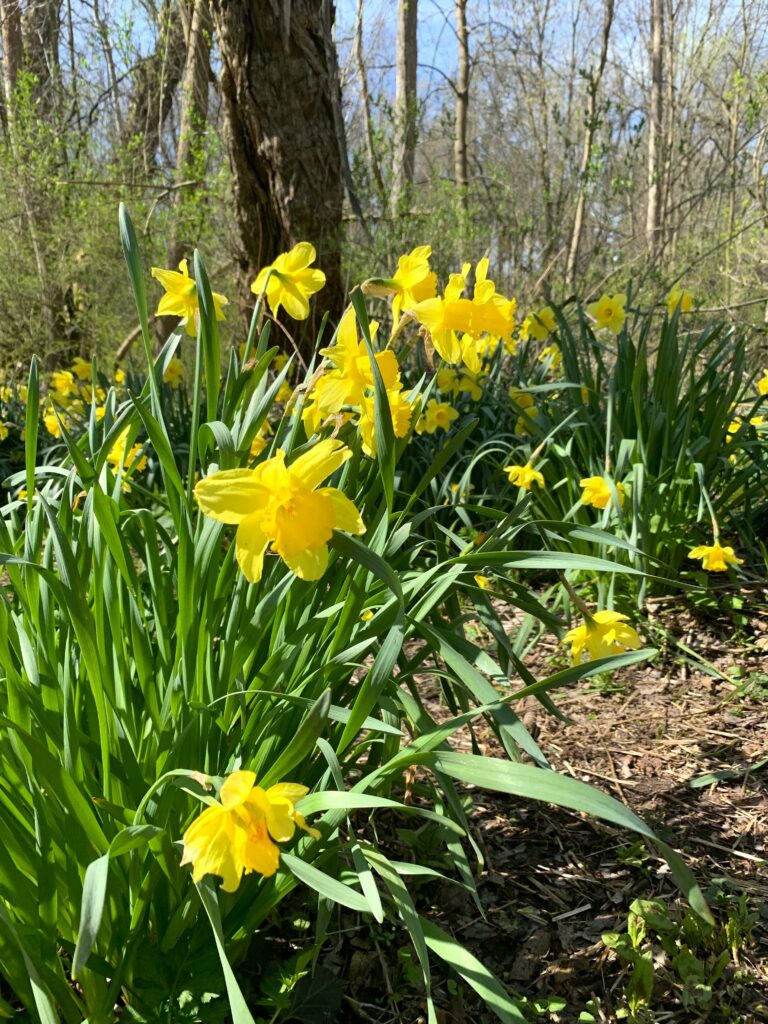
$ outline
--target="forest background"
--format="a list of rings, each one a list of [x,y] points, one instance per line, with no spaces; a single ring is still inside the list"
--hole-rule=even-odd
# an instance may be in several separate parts
[[[129,203],[149,264],[174,266],[198,245],[206,255],[212,278],[245,319],[254,298],[247,289],[258,269],[301,238],[314,242],[328,278],[327,307],[339,311],[348,287],[366,277],[391,273],[401,252],[430,243],[441,276],[486,254],[501,291],[518,296],[522,312],[539,303],[625,290],[630,278],[644,305],[660,302],[677,279],[693,292],[697,304],[761,326],[768,315],[766,144],[768,140],[767,6],[757,0],[499,0],[298,0],[0,0],[3,45],[0,173],[0,362],[21,367],[32,350],[46,355],[48,368],[96,353],[108,362],[127,356],[136,333],[132,298],[124,286],[116,224],[117,202]]]

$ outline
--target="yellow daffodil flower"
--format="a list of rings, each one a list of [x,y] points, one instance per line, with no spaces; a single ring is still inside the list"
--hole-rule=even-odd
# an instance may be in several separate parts
[[[206,808],[187,829],[183,837],[182,865],[191,864],[193,868],[192,881],[197,882],[210,873],[223,878],[222,889],[227,892],[236,891],[243,876],[254,871],[268,877],[274,875],[279,865],[279,849],[276,843],[292,840],[297,826],[318,840],[322,835],[307,824],[295,805],[308,791],[307,787],[290,783],[276,784],[265,790],[255,785],[256,777],[254,772],[239,770],[229,775],[222,785],[220,794],[221,800]]]
[[[489,577],[481,574],[476,574],[474,577],[475,582],[482,591],[487,588],[491,585],[492,581]]]
[[[508,393],[510,398],[515,405],[521,410],[529,409],[535,406],[534,396],[530,393],[518,390],[515,386],[510,386]]]
[[[757,388],[760,395],[768,395],[768,368],[764,372],[763,376],[757,383]]]
[[[436,383],[439,390],[455,396],[459,394],[461,379],[461,373],[452,367],[446,367],[439,369],[436,375]]]
[[[531,338],[539,342],[545,341],[549,334],[556,329],[557,323],[553,308],[546,306],[527,315],[520,328],[520,337],[524,340]]]
[[[126,374],[124,369],[120,368],[115,371],[114,378],[115,384],[121,385],[125,383],[126,378]]]
[[[52,406],[49,405],[48,410],[43,416],[43,422],[48,433],[57,438],[62,436],[61,426],[59,420],[53,410]]]
[[[360,405],[367,392],[374,389],[374,374],[366,343],[357,336],[357,322],[354,310],[351,306],[346,311],[339,324],[335,345],[319,351],[334,364],[335,369],[325,374],[316,400],[330,413],[336,413],[345,405]],[[399,383],[399,366],[394,352],[389,349],[373,354],[386,389],[394,389]],[[373,320],[371,324],[371,338],[375,342],[379,324]]]
[[[534,421],[539,417],[540,411],[535,405],[531,405],[520,410],[522,411],[516,422],[515,429],[515,435],[520,437],[528,435],[532,435],[536,433],[536,429]]]
[[[666,303],[670,318],[674,314],[679,307],[681,313],[687,313],[691,311],[693,307],[693,293],[675,286],[670,291],[667,298]]]
[[[702,562],[702,568],[708,571],[727,571],[728,566],[734,566],[743,564],[743,560],[736,557],[734,550],[731,546],[721,546],[717,540],[710,546],[701,545],[694,548],[689,552],[688,557]]]
[[[599,509],[605,509],[613,500],[613,494],[608,482],[604,477],[596,476],[579,480],[579,486],[585,490],[580,501],[585,505],[591,505]],[[615,487],[618,495],[619,505],[623,506],[625,498],[625,487],[620,483],[616,483]]]
[[[533,483],[535,483],[542,488],[546,485],[542,473],[534,469],[530,463],[525,465],[510,465],[505,467],[504,470],[508,475],[509,482],[523,489],[530,491]]]
[[[266,419],[253,439],[250,448],[250,454],[252,458],[258,457],[265,449],[268,441],[268,437],[272,434],[272,428]]]
[[[187,259],[182,259],[179,264],[179,272],[155,267],[151,267],[151,274],[164,287],[165,293],[158,304],[156,316],[172,316],[185,318],[185,330],[187,335],[192,336],[196,335],[196,318],[199,307],[196,281],[189,276]],[[212,295],[216,320],[225,320],[222,307],[228,302],[227,297],[213,291]]]
[[[12,399],[13,395],[13,389],[6,385],[0,386],[0,401],[7,403]]]
[[[374,617],[374,613],[372,609],[367,609],[361,613],[360,617],[361,621],[366,622],[371,621]]]
[[[92,365],[91,361],[84,359],[80,357],[76,357],[72,364],[72,371],[79,380],[86,381],[90,381],[92,378]]]
[[[451,423],[459,418],[459,412],[448,403],[439,402],[434,399],[430,399],[425,410],[419,419],[415,428],[418,433],[424,433],[433,434],[439,429],[446,431],[450,429]]]
[[[620,332],[626,316],[624,307],[627,297],[625,293],[611,295],[603,294],[599,300],[586,306],[588,314],[597,322],[598,327],[606,328],[616,335]]]
[[[570,644],[573,663],[577,664],[621,653],[627,650],[636,650],[642,646],[642,641],[634,628],[628,624],[628,616],[608,610],[596,612],[591,620],[567,632],[563,639],[563,643]]]
[[[465,368],[461,373],[459,383],[459,393],[468,393],[474,401],[478,401],[482,396],[483,391],[482,386],[485,382],[486,378],[481,378],[476,374]]]
[[[340,441],[329,439],[319,442],[287,467],[283,451],[252,469],[237,469],[214,472],[200,481],[195,488],[195,495],[204,514],[221,522],[237,526],[236,557],[242,571],[250,582],[257,582],[262,577],[264,556],[268,544],[296,575],[305,580],[319,580],[328,565],[328,542],[336,528],[355,535],[365,533],[365,527],[356,506],[339,490],[332,487],[318,488],[319,484],[351,457],[351,451]]]
[[[252,293],[259,295],[266,289],[266,298],[273,315],[277,315],[280,308],[284,308],[287,314],[295,320],[304,320],[308,318],[310,309],[309,299],[323,287],[326,281],[325,272],[310,266],[316,259],[316,249],[308,242],[300,242],[288,252],[280,254],[270,265],[261,269],[251,287]]]
[[[60,397],[65,399],[76,393],[77,389],[73,373],[69,371],[55,371],[51,376],[51,385]]]
[[[184,372],[183,364],[181,359],[174,357],[169,362],[163,374],[163,381],[168,384],[172,389],[176,390],[180,387],[183,380]]]
[[[371,278],[362,285],[363,294],[381,297],[393,296],[392,312],[393,328],[398,325],[402,311],[410,311],[417,303],[436,296],[436,274],[430,270],[429,261],[432,252],[431,247],[426,245],[414,248],[411,252],[400,257],[396,273],[390,278]]]
[[[540,362],[549,363],[549,369],[554,372],[560,369],[563,359],[560,347],[556,344],[550,344],[543,349],[538,357]]]
[[[4,441],[9,435],[9,429],[7,424],[0,422],[0,442]]]
[[[404,438],[409,430],[413,407],[408,400],[410,392],[405,392],[399,386],[387,391],[387,396],[395,438]],[[361,405],[361,411],[358,425],[364,453],[370,457],[374,457],[376,453],[375,412],[375,396],[366,396]]]
[[[272,368],[276,373],[280,373],[285,367],[289,360],[290,356],[285,353],[278,353],[274,358],[272,362]]]
[[[118,470],[122,462],[126,470],[132,468],[137,472],[142,472],[147,466],[147,455],[138,456],[143,445],[136,443],[126,453],[126,442],[130,427],[126,428],[115,441],[107,457],[107,461],[111,464],[114,470]]]

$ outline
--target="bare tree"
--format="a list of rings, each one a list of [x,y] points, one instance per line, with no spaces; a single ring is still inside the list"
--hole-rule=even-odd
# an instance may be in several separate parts
[[[404,194],[413,183],[415,166],[417,95],[417,50],[418,0],[398,0],[398,17],[396,63],[395,116],[395,136],[391,200],[393,210],[397,210]]]
[[[470,69],[469,42],[466,13],[467,0],[456,0],[456,22],[458,45],[458,70],[455,91],[455,131],[454,154],[454,181],[459,191],[462,208],[466,211],[468,203],[467,191],[469,178],[468,167],[468,143],[467,138],[468,126],[469,86]]]
[[[574,287],[579,250],[583,228],[588,186],[589,171],[595,134],[599,126],[598,109],[598,94],[607,59],[610,35],[614,12],[614,0],[605,0],[600,54],[597,68],[587,73],[587,108],[585,116],[585,131],[580,170],[580,184],[566,266],[566,286],[571,289]]]
[[[663,129],[663,37],[664,13],[663,0],[651,0],[651,29],[650,62],[651,89],[648,116],[647,188],[646,242],[649,252],[653,255],[657,254],[661,241],[661,172],[660,145]]]

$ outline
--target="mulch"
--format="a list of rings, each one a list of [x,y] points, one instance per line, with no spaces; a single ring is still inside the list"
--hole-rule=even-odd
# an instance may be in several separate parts
[[[697,654],[691,663],[671,645],[665,657],[615,674],[610,681],[585,681],[560,695],[556,705],[569,719],[565,723],[528,704],[521,707],[553,769],[601,788],[641,816],[686,859],[708,897],[719,924],[742,892],[759,918],[707,1010],[683,1004],[679,980],[658,955],[651,1016],[636,1018],[664,1022],[768,1022],[768,768],[768,685],[765,623],[760,621],[742,643],[735,642],[729,623],[698,621],[686,612],[675,617],[676,637]],[[659,854],[635,835],[587,817],[550,806],[467,787],[475,806],[470,821],[486,862],[477,884],[485,916],[458,886],[430,884],[419,891],[420,909],[463,943],[499,977],[509,991],[533,1003],[546,997],[559,997],[566,1007],[531,1015],[531,1019],[573,1023],[588,1006],[596,1021],[615,1021],[626,991],[628,969],[600,939],[606,931],[626,931],[629,906],[637,898],[662,900],[681,918],[687,908]],[[412,977],[403,979],[402,961],[410,961],[405,933],[385,944],[353,929],[351,939],[337,944],[327,962],[346,982],[345,1006],[352,1020],[392,1024],[427,1020]],[[435,998],[444,1024],[467,1024],[497,1019],[465,984],[435,963]],[[542,640],[530,662],[537,679],[551,673],[562,651]],[[481,753],[504,756],[491,730],[484,725],[474,734]],[[435,683],[425,676],[423,697],[435,719],[445,715]],[[394,830],[389,855],[403,859],[411,857]],[[454,738],[457,749],[472,749],[467,731]]]

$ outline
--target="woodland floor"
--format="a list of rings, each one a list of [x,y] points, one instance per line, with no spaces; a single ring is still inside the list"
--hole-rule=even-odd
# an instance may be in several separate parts
[[[600,787],[635,811],[686,858],[721,924],[744,893],[747,911],[758,915],[749,937],[716,986],[710,1006],[683,1005],[683,981],[659,949],[650,1014],[635,1019],[662,1022],[768,1022],[768,619],[757,615],[735,638],[732,621],[698,619],[672,606],[664,609],[664,626],[671,638],[694,650],[729,681],[698,669],[682,659],[674,643],[657,661],[625,670],[599,686],[593,679],[560,693],[557,705],[570,719],[566,724],[537,710],[533,727],[538,742],[556,770]],[[454,885],[429,883],[419,893],[420,909],[472,950],[512,992],[528,1000],[532,1020],[574,1023],[588,1007],[595,1021],[618,1020],[629,976],[626,966],[600,941],[603,932],[626,931],[629,907],[634,899],[660,899],[681,919],[687,909],[657,852],[616,827],[547,805],[474,790],[472,823],[486,863],[478,884],[485,920],[468,893]],[[375,931],[351,918],[325,959],[325,967],[346,981],[340,1020],[403,1024],[427,1021],[406,934]],[[434,996],[442,1023],[457,1024],[497,1020],[465,983],[436,964]],[[551,673],[556,644],[538,646],[532,668],[538,677]],[[407,840],[394,823],[387,853],[409,860]],[[566,1007],[534,1013],[534,1000],[560,996]],[[477,733],[482,753],[501,753],[492,733]],[[425,695],[437,719],[441,707],[434,684],[425,680]],[[469,734],[458,736],[457,747],[470,750]],[[710,783],[690,785],[710,772],[715,776]]]

